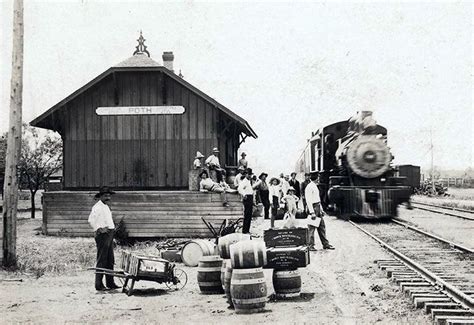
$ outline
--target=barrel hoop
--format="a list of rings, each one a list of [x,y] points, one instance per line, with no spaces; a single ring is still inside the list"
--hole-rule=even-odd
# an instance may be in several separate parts
[[[221,286],[221,282],[219,281],[214,281],[212,282],[198,282],[198,285],[201,286],[205,287],[208,286]]]
[[[231,285],[241,285],[254,284],[258,284],[265,283],[265,278],[260,278],[258,279],[232,279],[231,281]]]
[[[276,293],[277,298],[278,297],[289,298],[294,297],[298,297],[300,296],[300,292],[295,292],[297,293]]]
[[[203,267],[199,267],[197,271],[200,272],[219,272],[219,273],[221,272],[221,268],[219,267],[211,267],[207,268]]]
[[[294,278],[296,279],[301,277],[298,273],[297,275],[293,274],[284,274],[276,273],[275,276],[277,278],[286,278],[284,279],[290,278]]]
[[[240,269],[233,269],[233,273],[240,274],[251,274],[260,272],[264,272],[263,271],[262,267],[257,267],[259,268]]]
[[[301,289],[302,288],[298,287],[296,288],[288,289],[284,289],[278,288],[278,290],[276,290],[276,293],[279,294],[288,294],[286,293],[291,294],[297,292],[298,292],[299,295],[299,293]]]
[[[234,303],[235,304],[239,304],[241,305],[259,303],[266,302],[267,298],[268,297],[259,297],[261,298],[243,299],[232,298],[232,300]]]

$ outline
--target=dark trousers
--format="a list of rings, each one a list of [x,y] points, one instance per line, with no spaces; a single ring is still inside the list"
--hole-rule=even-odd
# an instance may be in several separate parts
[[[244,199],[243,197],[244,215],[243,226],[242,233],[249,233],[251,222],[253,210],[253,195],[245,195]]]
[[[97,247],[97,259],[96,268],[104,268],[113,270],[114,266],[113,240],[114,234],[114,230],[109,230],[107,233],[96,234],[95,239]],[[96,274],[95,279],[95,284],[96,288],[103,287],[103,274]],[[114,284],[113,276],[106,275],[106,285],[109,286]]]
[[[269,191],[267,190],[260,190],[259,192],[261,201],[264,207],[264,217],[265,219],[269,219],[270,202],[269,199]]]
[[[275,227],[274,226],[274,223],[276,218],[279,206],[279,198],[276,196],[272,196],[272,200],[271,215],[271,228]]]
[[[325,225],[324,218],[321,218],[321,221],[319,227],[315,227],[310,225],[308,225],[309,237],[309,242],[310,246],[314,246],[315,242],[314,234],[316,229],[323,247],[324,248],[330,246],[329,242],[326,235],[326,230]]]

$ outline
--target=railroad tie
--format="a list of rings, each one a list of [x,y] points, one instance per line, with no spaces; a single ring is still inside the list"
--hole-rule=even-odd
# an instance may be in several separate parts
[[[453,324],[460,325],[469,324],[473,324],[474,318],[470,316],[455,316],[443,315],[439,315],[434,318],[434,322],[439,325],[444,325]]]
[[[431,315],[431,310],[434,309],[458,309],[462,307],[459,304],[451,302],[426,302],[424,308],[424,309],[426,313]]]
[[[437,323],[441,325],[447,324],[447,320],[450,319],[474,320],[474,311],[470,310],[462,309],[432,309],[431,312],[432,319]]]

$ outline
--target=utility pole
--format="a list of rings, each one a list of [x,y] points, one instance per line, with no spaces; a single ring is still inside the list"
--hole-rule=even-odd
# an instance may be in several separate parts
[[[22,110],[23,70],[23,37],[24,33],[23,14],[23,0],[14,0],[13,9],[13,43],[11,87],[9,122],[5,168],[4,191],[3,212],[2,216],[3,220],[3,259],[2,264],[5,266],[16,266],[16,224],[18,197],[17,165],[20,157],[21,139]]]

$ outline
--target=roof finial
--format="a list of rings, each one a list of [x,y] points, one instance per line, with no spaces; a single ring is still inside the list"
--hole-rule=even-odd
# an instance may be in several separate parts
[[[181,71],[181,68],[179,71],[179,76],[180,78],[184,78],[184,76]]]
[[[149,57],[150,57],[150,53],[147,51],[147,47],[144,43],[146,39],[142,36],[142,32],[140,29],[140,36],[138,40],[137,38],[138,44],[136,47],[136,49],[133,54],[133,55],[146,53],[148,56]]]

